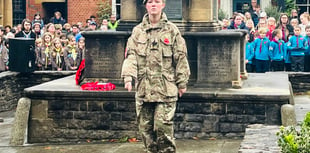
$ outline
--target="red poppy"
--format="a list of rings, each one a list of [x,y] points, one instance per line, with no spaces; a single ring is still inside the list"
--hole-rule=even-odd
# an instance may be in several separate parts
[[[165,44],[169,44],[169,39],[167,38],[165,38],[164,41]]]

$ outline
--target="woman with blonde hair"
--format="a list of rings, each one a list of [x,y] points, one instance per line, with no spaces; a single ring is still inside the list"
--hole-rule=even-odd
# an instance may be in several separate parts
[[[255,38],[255,33],[256,33],[254,25],[254,22],[251,20],[247,20],[246,23],[246,27],[248,28],[249,32],[249,42],[253,42]]]
[[[305,29],[307,25],[310,25],[309,20],[309,13],[306,12],[302,14],[301,13],[300,18],[301,24],[298,25],[301,27],[301,34],[302,36],[306,36],[306,32]]]

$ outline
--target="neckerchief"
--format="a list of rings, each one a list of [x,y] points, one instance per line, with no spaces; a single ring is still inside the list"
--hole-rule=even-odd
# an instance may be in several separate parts
[[[299,48],[299,36],[297,35],[295,35],[296,37],[297,48]]]
[[[241,24],[237,26],[238,25],[234,24],[235,29],[240,29]]]
[[[282,39],[286,42],[287,42],[285,33],[285,29],[282,25]]]
[[[56,54],[56,63],[58,66],[59,68],[61,63],[60,51],[61,53],[61,48],[55,48]]]
[[[31,38],[31,37],[30,34],[31,36],[31,31],[27,34],[23,31],[22,30],[24,37],[25,38]]]
[[[261,53],[262,47],[263,42],[264,38],[261,38],[259,35],[258,37],[261,41],[260,46],[259,53]]]
[[[279,53],[281,53],[281,48],[282,42],[281,41],[277,41],[276,39],[271,40],[275,42],[278,44],[279,49]]]
[[[71,53],[74,61],[75,61],[77,57],[75,46],[68,45],[69,50],[68,51],[70,55]]]
[[[45,59],[46,57],[45,62],[45,67],[46,69],[48,64],[49,50],[49,46],[52,44],[48,43],[45,43],[45,45],[46,47],[44,52],[46,56]]]

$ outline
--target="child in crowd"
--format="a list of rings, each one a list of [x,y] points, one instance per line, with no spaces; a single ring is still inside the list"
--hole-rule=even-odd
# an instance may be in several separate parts
[[[291,65],[292,71],[298,72],[299,71],[304,71],[304,59],[305,53],[308,48],[308,45],[306,40],[301,34],[301,27],[299,26],[295,26],[294,29],[294,36],[292,36],[289,40],[287,46],[288,51],[289,49],[291,60]]]
[[[43,43],[40,49],[39,60],[39,64],[42,65],[42,67],[41,65],[42,70],[51,70],[51,61],[50,54],[52,50],[52,46],[51,42],[52,40],[52,36],[49,32],[45,32],[47,33],[44,33],[43,38],[42,36]]]
[[[254,66],[252,61],[254,57],[254,51],[252,43],[249,41],[250,37],[249,34],[247,34],[246,39],[247,40],[246,47],[246,54],[245,52],[246,60],[246,71],[250,73],[253,72],[254,72]]]
[[[299,23],[298,19],[294,18],[295,19],[291,19],[290,23],[292,27],[294,27],[298,25]]]
[[[246,23],[246,27],[248,28],[249,32],[249,42],[253,42],[255,38],[255,31],[254,22],[251,20],[247,20]]]
[[[269,71],[269,55],[270,57],[269,50],[270,41],[266,36],[267,30],[266,28],[262,28],[258,30],[258,32],[259,36],[254,40],[253,45],[255,53],[255,58],[256,72],[259,73],[264,73],[268,71]]]
[[[81,58],[81,62],[84,58],[85,60],[85,38],[83,37],[81,37],[78,42],[78,50],[80,51],[78,51],[80,55],[78,56]]]
[[[78,55],[79,55],[78,51],[76,47],[76,40],[74,36],[73,35],[69,35],[68,38],[68,45],[65,47],[64,52],[64,60],[65,62],[66,70],[75,70],[79,67],[77,67],[80,61]]]
[[[55,71],[55,70],[60,71],[62,70],[62,65],[63,61],[61,57],[63,53],[61,41],[59,38],[55,38],[53,41],[52,46],[53,44],[53,50],[52,48],[51,56],[52,70]]]
[[[284,61],[286,54],[286,45],[284,41],[282,39],[281,41],[282,35],[282,31],[279,29],[277,29],[273,31],[272,35],[273,39],[270,44],[269,51],[270,51],[271,65],[271,70],[274,71],[284,71]]]
[[[248,20],[252,20],[252,17],[250,12],[245,12],[244,16],[245,16],[244,22],[247,22]],[[254,27],[254,22],[253,25]]]
[[[271,42],[273,40],[272,33],[276,26],[276,21],[274,17],[269,17],[267,20],[267,25],[268,29],[267,36]]]
[[[39,61],[40,57],[42,44],[42,39],[41,38],[37,38],[35,41],[35,47],[36,59],[35,63],[37,66],[37,70],[42,70],[42,63],[41,65]]]
[[[284,60],[285,66],[285,71],[292,71],[291,68],[291,60],[290,55],[291,57],[290,52],[287,48],[288,44],[288,43],[287,41],[285,47],[286,45],[286,55]],[[289,35],[288,38],[288,40],[293,36]],[[283,36],[282,37],[283,39]]]
[[[305,53],[305,63],[304,61],[305,65],[304,66],[305,72],[310,72],[310,46],[309,48],[310,44],[310,25],[309,25],[305,27],[306,34],[305,38],[307,42],[308,47]]]
[[[8,70],[8,59],[9,61],[8,51],[5,45],[4,44],[4,37],[2,36],[0,36],[0,72]]]
[[[68,44],[68,42],[66,34],[62,34],[60,37],[61,43],[63,48],[67,46]]]

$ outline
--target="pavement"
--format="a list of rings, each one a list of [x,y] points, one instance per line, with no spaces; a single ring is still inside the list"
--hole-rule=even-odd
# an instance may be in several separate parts
[[[26,144],[22,146],[13,147],[9,145],[10,136],[11,130],[14,120],[15,111],[9,111],[0,113],[0,118],[4,118],[4,122],[0,123],[0,153],[144,153],[143,148],[142,142],[129,142],[125,143],[109,142],[84,143],[59,145],[55,144],[54,145],[48,144]],[[239,148],[242,141],[242,139],[218,139],[210,140],[178,139],[176,140],[177,148],[177,153],[238,153]],[[310,111],[310,95],[297,95],[294,97],[295,101],[296,117],[299,124],[302,121],[306,113]]]

